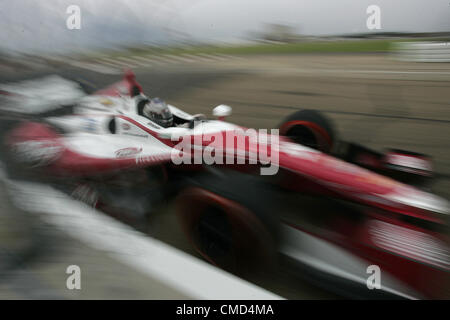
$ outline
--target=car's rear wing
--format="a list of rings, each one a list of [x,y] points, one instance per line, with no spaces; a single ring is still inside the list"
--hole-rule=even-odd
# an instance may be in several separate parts
[[[119,96],[128,96],[133,97],[143,92],[141,85],[136,81],[135,74],[131,70],[127,70],[124,72],[124,76],[122,80],[107,87],[107,88],[94,92],[93,95]]]

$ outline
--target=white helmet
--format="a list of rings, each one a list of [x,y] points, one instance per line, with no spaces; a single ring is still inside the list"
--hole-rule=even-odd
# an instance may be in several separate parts
[[[146,117],[155,122],[161,126],[166,128],[172,126],[173,122],[173,117],[171,112],[166,103],[162,99],[158,98],[153,98],[147,103],[145,105],[143,109],[143,113]]]

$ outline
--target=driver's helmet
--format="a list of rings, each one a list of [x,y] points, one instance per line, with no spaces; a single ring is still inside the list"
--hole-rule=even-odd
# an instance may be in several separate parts
[[[153,98],[144,106],[143,110],[143,114],[148,118],[161,126],[166,128],[172,126],[173,122],[173,117],[171,112],[166,103],[162,99],[158,98]]]

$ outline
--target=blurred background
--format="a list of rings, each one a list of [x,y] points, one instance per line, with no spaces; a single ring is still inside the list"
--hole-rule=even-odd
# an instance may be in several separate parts
[[[450,195],[450,7],[448,0],[376,0],[321,0],[317,1],[297,0],[258,1],[254,0],[179,0],[51,1],[0,1],[0,91],[6,91],[20,82],[54,74],[78,81],[92,92],[119,80],[124,69],[132,68],[147,95],[163,97],[167,102],[193,114],[202,113],[210,115],[213,106],[226,103],[234,108],[229,121],[246,127],[273,128],[286,116],[299,108],[318,109],[334,120],[341,137],[378,149],[387,147],[412,150],[432,156],[437,178],[433,191],[448,199]],[[192,285],[177,285],[183,274],[171,281],[157,271],[138,268],[110,247],[99,246],[79,239],[78,225],[55,223],[45,206],[17,205],[27,200],[27,195],[17,198],[22,189],[11,184],[4,172],[0,189],[1,206],[0,237],[0,299],[63,299],[84,298],[89,299],[206,298]],[[141,250],[169,250],[159,255],[182,257],[202,274],[205,267],[183,236],[170,206],[157,209],[148,232],[158,241]],[[240,284],[257,297],[282,297],[292,299],[340,298],[334,294],[278,270],[261,278],[250,277]],[[66,266],[80,265],[85,285],[82,290],[66,290]],[[1,135],[8,129],[6,122],[17,116],[9,108],[0,109]],[[224,282],[229,275],[207,270]],[[132,237],[133,232],[123,227],[119,236]],[[33,192],[51,192],[36,187]]]

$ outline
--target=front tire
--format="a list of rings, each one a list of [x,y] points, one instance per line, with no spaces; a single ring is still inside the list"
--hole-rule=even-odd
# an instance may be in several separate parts
[[[207,174],[190,181],[189,185],[183,190],[177,198],[177,213],[183,228],[194,248],[207,260],[213,264],[231,272],[242,274],[253,272],[264,266],[272,266],[275,261],[277,249],[279,226],[273,205],[274,194],[255,177],[234,172],[221,171],[217,174]]]

